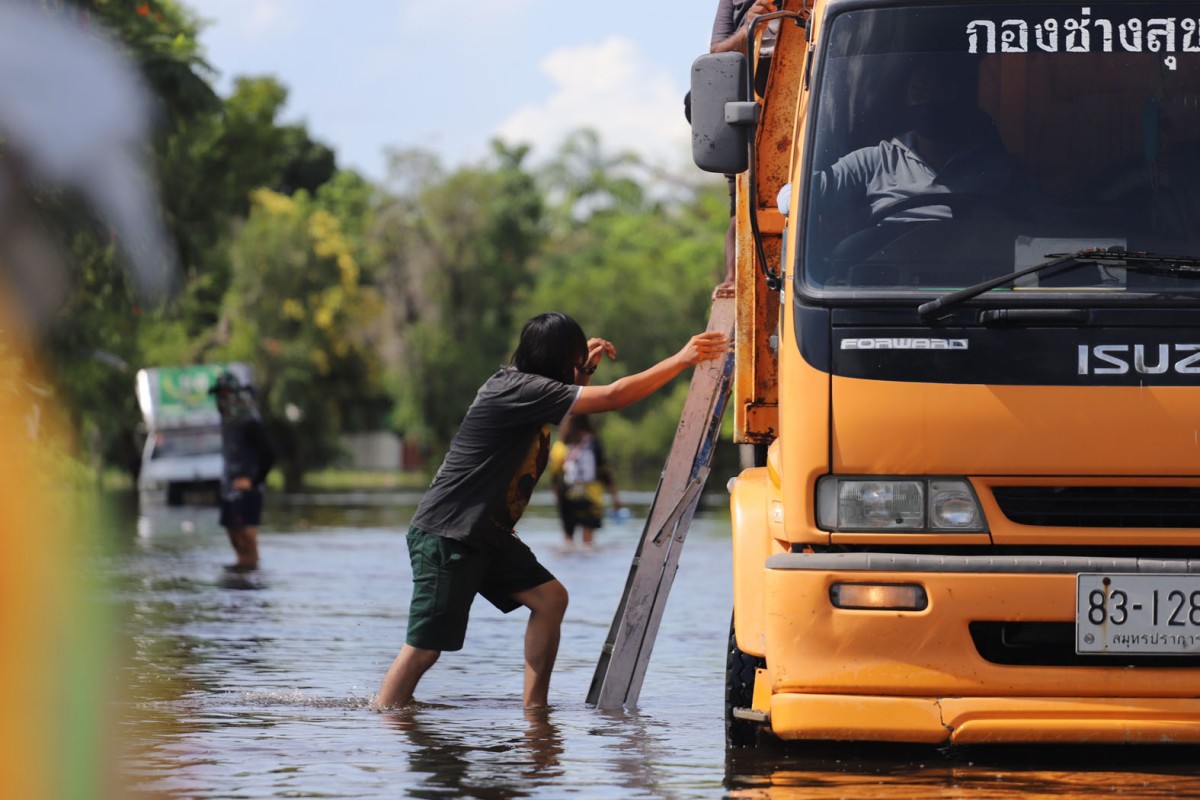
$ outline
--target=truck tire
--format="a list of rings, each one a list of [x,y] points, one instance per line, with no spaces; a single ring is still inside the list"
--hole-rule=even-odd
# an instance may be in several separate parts
[[[732,619],[731,620],[728,647],[725,701],[725,728],[727,748],[757,747],[760,743],[762,735],[761,725],[750,721],[738,719],[733,716],[733,708],[748,708],[752,706],[756,670],[765,666],[765,659],[744,653],[737,646]]]
[[[173,507],[181,506],[184,502],[184,485],[176,483],[169,483],[167,487],[167,505]]]

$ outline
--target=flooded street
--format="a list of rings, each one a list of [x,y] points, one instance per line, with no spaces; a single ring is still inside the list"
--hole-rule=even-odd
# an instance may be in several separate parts
[[[324,500],[271,498],[260,539],[265,568],[251,580],[228,580],[221,568],[232,556],[213,509],[162,509],[141,518],[131,511],[120,550],[105,560],[123,630],[122,771],[130,798],[563,798],[952,798],[1200,797],[1195,749],[1049,748],[953,753],[927,749],[808,746],[726,755],[723,739],[724,650],[731,607],[727,515],[720,507],[703,512],[692,525],[636,711],[600,712],[583,703],[627,574],[643,520],[606,524],[595,551],[564,551],[551,509],[533,507],[521,524],[522,536],[571,593],[548,712],[527,713],[521,708],[523,611],[503,616],[483,600],[476,601],[464,651],[445,654],[418,687],[419,707],[385,715],[369,709],[381,677],[402,643],[411,581],[403,532],[412,508],[396,498],[349,496]]]

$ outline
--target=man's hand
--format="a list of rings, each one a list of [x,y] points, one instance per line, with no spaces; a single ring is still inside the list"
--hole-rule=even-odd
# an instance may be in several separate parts
[[[587,340],[588,354],[586,363],[586,367],[593,371],[603,356],[607,355],[610,360],[615,360],[616,356],[616,350],[614,345],[607,340],[597,337]]]
[[[234,490],[241,491],[246,491],[253,488],[253,482],[249,477],[243,476],[233,478],[231,485]]]
[[[713,42],[710,47],[710,52],[716,53],[721,52],[744,51],[746,47],[750,23],[758,16],[778,10],[772,0],[756,0],[747,11],[742,20],[741,26],[724,40]]]
[[[724,355],[728,350],[729,344],[727,334],[717,331],[707,331],[692,337],[689,341],[678,353],[678,357],[688,365],[694,365],[704,361],[717,358]]]
[[[747,28],[754,19],[762,14],[771,13],[777,10],[774,0],[756,0],[746,14],[743,26]]]

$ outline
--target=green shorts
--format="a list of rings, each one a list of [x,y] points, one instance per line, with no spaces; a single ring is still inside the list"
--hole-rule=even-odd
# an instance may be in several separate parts
[[[485,550],[469,546],[461,542],[410,527],[407,538],[413,574],[413,591],[409,614],[406,641],[413,647],[442,651],[460,651],[464,642],[470,607],[476,595],[481,595],[501,611],[507,613],[521,606],[511,595],[554,580],[554,576],[540,564],[528,546],[515,536],[503,537],[499,546]]]

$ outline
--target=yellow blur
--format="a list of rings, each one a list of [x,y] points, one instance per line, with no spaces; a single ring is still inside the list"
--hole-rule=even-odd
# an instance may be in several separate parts
[[[31,349],[22,343],[10,327],[0,332],[0,506],[0,682],[7,694],[0,713],[0,790],[5,798],[35,800],[117,797],[109,771],[112,760],[102,722],[110,705],[102,686],[112,678],[107,659],[108,636],[95,597],[88,597],[82,551],[88,540],[88,528],[74,512],[89,501],[68,483],[67,441],[54,409],[53,400],[36,368]]]

